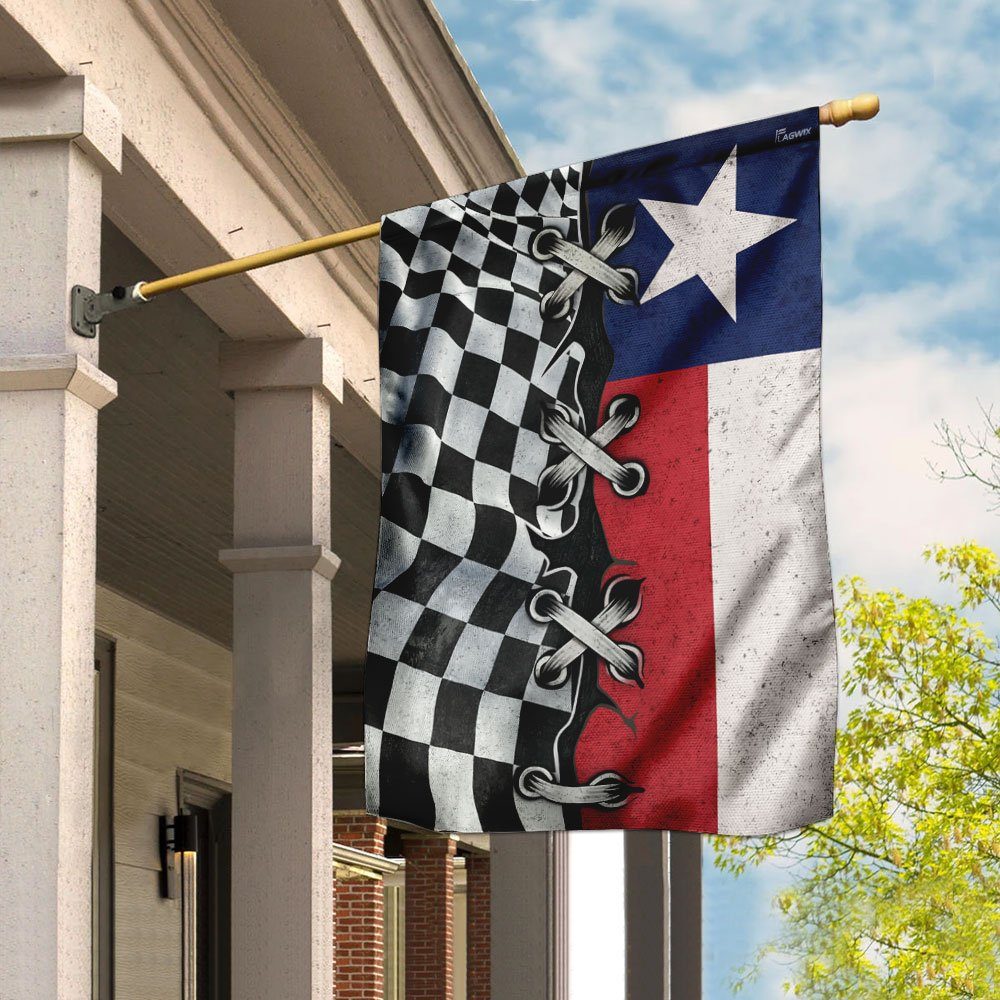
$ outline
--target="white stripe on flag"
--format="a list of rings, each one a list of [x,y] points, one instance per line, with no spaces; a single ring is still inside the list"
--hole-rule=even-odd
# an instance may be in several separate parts
[[[837,704],[837,663],[820,454],[819,405],[820,353],[818,349],[709,365],[708,381],[710,493],[716,647],[716,695],[718,738],[718,828],[720,833],[747,834],[794,829],[832,813],[832,773]]]

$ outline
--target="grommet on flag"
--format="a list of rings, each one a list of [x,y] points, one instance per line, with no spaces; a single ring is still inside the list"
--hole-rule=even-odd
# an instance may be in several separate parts
[[[605,422],[586,438],[567,420],[556,404],[543,410],[542,436],[555,442],[560,442],[569,454],[557,464],[546,468],[539,481],[539,505],[552,510],[564,505],[572,495],[574,480],[588,467],[609,479],[618,493],[623,496],[636,496],[646,485],[645,469],[637,462],[622,464],[607,456],[606,448],[621,435],[636,425],[639,417],[639,402],[635,396],[623,395],[613,399],[609,405]]]
[[[618,808],[626,802],[629,795],[640,793],[643,789],[632,786],[620,775],[614,772],[600,773],[584,784],[579,785],[559,783],[546,768],[535,766],[523,769],[518,779],[518,792],[526,798],[545,798],[550,802],[568,805],[583,805],[608,809]]]
[[[613,228],[604,234],[590,251],[565,240],[559,230],[550,228],[542,229],[531,239],[530,252],[535,259],[541,261],[558,260],[568,267],[571,272],[557,288],[543,297],[539,307],[545,319],[561,319],[567,314],[570,299],[588,277],[604,286],[612,299],[620,303],[636,301],[637,274],[632,268],[613,268],[605,260],[629,240],[633,226],[626,229]]]
[[[604,605],[590,622],[564,603],[562,595],[550,589],[537,590],[531,597],[528,608],[530,616],[538,622],[555,621],[570,638],[554,651],[545,651],[535,662],[535,677],[540,687],[559,687],[569,680],[568,668],[588,649],[604,661],[611,675],[618,681],[642,686],[642,651],[632,644],[618,644],[609,637],[609,633],[633,620],[641,609],[641,581],[622,576],[612,578],[604,589]]]

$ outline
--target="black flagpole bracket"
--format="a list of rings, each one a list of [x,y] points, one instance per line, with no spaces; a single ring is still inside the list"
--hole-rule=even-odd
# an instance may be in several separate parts
[[[81,285],[74,285],[71,290],[71,325],[75,333],[86,338],[96,338],[101,321],[107,316],[147,301],[140,291],[143,281],[128,287],[117,286],[109,292],[99,293]]]

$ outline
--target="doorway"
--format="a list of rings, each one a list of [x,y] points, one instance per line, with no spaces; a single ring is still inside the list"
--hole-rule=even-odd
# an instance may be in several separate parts
[[[184,937],[184,1000],[230,1000],[230,943],[231,837],[232,793],[227,783],[181,770],[178,776],[178,800],[181,811],[197,816],[197,846],[194,871],[184,874],[182,898]]]

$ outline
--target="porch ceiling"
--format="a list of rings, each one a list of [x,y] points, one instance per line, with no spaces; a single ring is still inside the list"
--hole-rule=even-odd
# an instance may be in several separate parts
[[[231,547],[233,470],[233,402],[219,387],[218,353],[225,334],[188,299],[170,296],[158,310],[121,312],[102,325],[101,367],[119,382],[119,398],[100,415],[98,456],[98,581],[225,645],[232,643],[232,587],[230,574],[217,562],[218,550]],[[332,548],[343,561],[333,584],[333,654],[338,740],[359,736],[361,672],[366,647],[378,519],[378,480],[338,443],[331,440]],[[105,281],[120,273],[156,274],[156,268],[112,225],[106,222],[102,238]]]
[[[213,0],[216,9],[331,164],[365,217],[356,222],[374,221],[387,211],[507,179],[519,173],[517,158],[431,2],[416,0],[403,4],[387,0],[284,0],[281,17],[275,19],[273,0]]]

